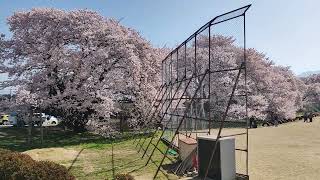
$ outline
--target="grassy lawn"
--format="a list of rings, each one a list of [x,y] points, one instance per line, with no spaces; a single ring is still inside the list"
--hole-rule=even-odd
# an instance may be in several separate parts
[[[257,180],[261,180],[265,179],[272,180],[315,180],[319,179],[320,169],[320,117],[314,119],[314,123],[304,123],[300,121],[284,124],[277,127],[264,127],[249,130],[250,137],[249,140],[249,171],[250,179]],[[112,145],[111,141],[98,136],[87,133],[79,133],[56,131],[49,131],[45,139],[45,145],[41,146],[39,138],[36,136],[33,147],[26,144],[26,129],[0,128],[0,148],[5,148],[26,153],[38,160],[48,160],[56,162],[66,166],[78,179],[112,179]],[[145,167],[146,158],[141,159],[142,152],[138,153],[131,138],[127,138],[114,143],[114,161],[115,173],[129,173],[133,175],[138,179],[152,179],[152,178],[157,167],[151,163]],[[159,152],[154,157],[154,162],[159,163],[161,156]],[[167,179],[162,173],[159,173],[161,179]],[[169,175],[169,179],[178,179],[173,175]],[[161,148],[164,152],[165,146],[161,144]]]
[[[147,166],[145,166],[147,158],[141,159],[142,151],[137,153],[138,148],[134,145],[134,140],[129,137],[113,142],[100,136],[88,133],[76,133],[68,131],[66,132],[59,130],[49,130],[44,137],[45,142],[43,146],[40,143],[39,130],[34,130],[33,144],[30,147],[26,142],[27,132],[27,128],[0,128],[0,148],[10,149],[28,154],[35,160],[43,160],[54,161],[67,167],[71,173],[77,177],[77,179],[112,179],[112,166],[115,170],[115,174],[120,173],[128,173],[135,176],[138,179],[152,179],[153,176],[156,170],[156,166],[150,162]],[[162,157],[159,151],[155,151],[155,155],[153,159],[158,165]],[[166,176],[171,179],[178,179],[173,175],[166,175],[159,173],[159,179],[167,179]],[[112,164],[112,145],[113,147],[114,160]],[[165,146],[161,144],[161,150],[165,152]],[[148,143],[150,138],[146,138]],[[145,148],[147,144],[146,142],[143,148]]]
[[[277,127],[268,127],[249,130],[249,169],[250,179],[257,180],[261,180],[265,179],[272,180],[318,180],[320,176],[320,117],[318,117],[313,119],[313,123],[305,123],[301,121],[284,124]]]

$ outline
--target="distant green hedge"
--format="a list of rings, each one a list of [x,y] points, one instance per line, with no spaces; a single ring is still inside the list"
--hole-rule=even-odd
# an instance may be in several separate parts
[[[68,170],[63,166],[52,162],[46,161],[35,161],[28,155],[3,149],[0,148],[0,180],[58,180],[56,179],[63,180],[73,180],[76,178],[69,174]]]

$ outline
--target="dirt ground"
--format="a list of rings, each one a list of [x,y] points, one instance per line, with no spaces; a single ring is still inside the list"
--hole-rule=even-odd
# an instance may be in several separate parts
[[[78,152],[74,150],[62,148],[46,148],[42,149],[36,149],[23,152],[31,156],[35,160],[55,161],[72,160],[77,156]]]
[[[249,130],[249,174],[251,180],[318,180],[320,177],[320,118],[318,117],[311,123],[304,123],[300,121],[283,124],[276,127],[263,127]],[[98,177],[96,172],[92,172],[98,167],[102,167],[96,163],[107,165],[104,163],[109,158],[108,151],[104,150],[94,151],[86,148],[79,157],[80,162],[75,163],[75,167],[82,168],[72,172],[77,173],[83,173],[83,176],[78,176],[79,179],[86,179],[90,174],[98,179],[102,178],[102,175]],[[66,148],[48,148],[32,150],[25,152],[38,160],[52,160],[60,163],[64,165],[68,168],[81,149]],[[126,145],[116,150],[115,154],[121,154],[122,158],[117,160],[124,163],[127,159],[140,157],[132,148],[128,148],[130,143],[126,143]],[[154,171],[150,168],[148,169],[140,168],[132,171],[138,180],[143,179],[151,179]],[[123,157],[127,148],[129,154],[127,158]],[[101,161],[102,154],[108,158]],[[134,163],[129,166],[136,167]],[[243,142],[236,142],[241,144]],[[105,169],[100,170],[105,171]]]

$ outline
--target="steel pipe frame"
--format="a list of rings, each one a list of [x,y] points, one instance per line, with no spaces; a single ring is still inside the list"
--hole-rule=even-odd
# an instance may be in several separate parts
[[[175,100],[188,99],[182,97],[177,99],[172,97],[172,89],[174,85],[178,83],[185,82],[190,79],[195,79],[205,74],[199,74],[195,76],[187,77],[187,73],[186,66],[184,67],[184,77],[180,81],[179,78],[178,68],[179,66],[179,49],[184,46],[184,60],[186,65],[186,48],[188,42],[195,38],[195,58],[194,56],[195,63],[194,72],[196,72],[197,44],[196,42],[198,33],[199,34],[208,28],[209,30],[209,91],[209,95],[208,99],[210,99],[210,94],[211,73],[221,72],[238,71],[237,79],[233,88],[231,97],[228,102],[227,109],[224,116],[221,122],[219,132],[217,138],[219,140],[222,128],[224,127],[224,123],[227,122],[226,119],[230,105],[230,102],[234,95],[234,92],[237,86],[242,69],[244,69],[245,80],[245,88],[247,84],[246,55],[246,45],[245,16],[246,12],[250,7],[252,5],[249,5],[221,15],[216,17],[203,26],[199,29],[186,40],[182,43],[167,56],[162,62],[162,66],[164,70],[162,76],[162,80],[163,86],[168,86],[167,89],[171,88],[171,91],[169,93],[170,98],[165,98],[163,104],[165,104],[167,100],[170,102],[168,106],[172,106],[172,101]],[[211,71],[210,67],[211,57],[210,51],[211,45],[211,26],[231,20],[243,16],[244,18],[243,28],[244,30],[244,58],[243,62],[239,68],[235,68],[225,69],[215,71]],[[247,138],[246,149],[235,149],[237,150],[241,150],[246,152],[246,175],[248,175],[248,113],[247,103],[248,99],[248,92],[246,87],[245,90],[245,95],[240,95],[245,97],[246,115],[246,133],[234,134],[235,136],[240,135],[246,135]],[[177,69],[177,77],[173,79],[172,68],[173,60],[172,62],[172,57],[174,53],[176,53]],[[219,18],[230,14],[238,11],[242,12],[236,16],[230,17],[219,21]],[[168,82],[166,62],[169,58],[169,56],[171,61],[169,62],[170,76],[170,81]],[[183,119],[188,118],[185,114],[180,121],[179,126],[176,130],[172,142],[174,138],[179,133],[179,129],[183,121]],[[167,155],[165,154],[160,164],[154,177],[156,177],[160,169],[163,162]],[[209,134],[211,127],[211,123],[216,121],[212,121],[209,112]],[[190,100],[192,101],[196,99],[195,94]],[[216,144],[212,154],[213,157],[216,148]],[[151,160],[152,154],[151,154],[148,161]],[[162,114],[165,115],[168,109]],[[200,119],[196,117],[197,121]],[[169,121],[172,119],[172,115]],[[177,88],[176,93],[179,88]]]

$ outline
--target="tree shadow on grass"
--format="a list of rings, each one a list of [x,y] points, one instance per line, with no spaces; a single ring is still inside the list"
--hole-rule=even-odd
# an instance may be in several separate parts
[[[28,132],[27,127],[18,128],[12,127],[6,128],[0,128],[1,135],[0,138],[0,148],[8,149],[10,150],[22,152],[33,149],[46,148],[61,147],[90,144],[87,148],[103,149],[106,145],[111,144],[112,140],[103,137],[99,135],[93,134],[88,132],[78,133],[71,131],[66,131],[59,128],[48,128],[44,129],[44,141],[41,145],[40,128],[36,127],[32,129],[32,142],[29,146],[27,143]],[[125,136],[125,137],[117,139],[116,142],[126,141],[130,136]]]
[[[126,168],[127,165],[132,165],[136,162],[141,160],[141,158],[137,158],[137,159],[131,161],[124,164],[119,165],[121,166],[116,166],[109,169],[102,171],[105,172],[109,172],[113,170],[113,168],[118,171],[118,170],[122,170]],[[140,169],[142,168],[139,168],[136,170]],[[146,166],[141,166],[144,167]]]
[[[68,169],[68,171],[70,171],[77,160],[82,152],[83,152],[84,148],[82,148],[77,154],[77,155],[73,161],[72,162]]]
[[[145,168],[144,164],[139,166],[135,165],[136,162],[141,161],[141,158],[137,158],[137,159],[132,160],[123,164],[118,165],[118,164],[116,161],[113,167],[105,167],[99,168],[93,172],[92,172],[89,174],[86,175],[99,177],[103,175],[106,177],[108,177],[113,178],[112,171],[116,172],[115,173],[115,175],[121,173],[119,174],[123,173],[127,174],[128,173],[132,173],[140,170]],[[104,165],[111,164],[113,163],[110,161],[106,161]],[[129,165],[131,170],[129,171],[125,170],[128,168]],[[134,169],[131,168],[134,167]]]

